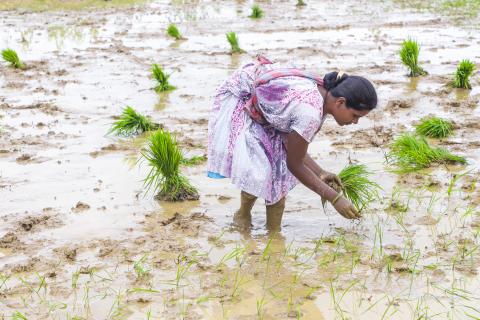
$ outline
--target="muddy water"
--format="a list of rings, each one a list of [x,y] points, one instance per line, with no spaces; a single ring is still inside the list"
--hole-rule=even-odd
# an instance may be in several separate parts
[[[472,91],[452,90],[446,86],[460,58],[480,62],[478,21],[456,27],[447,17],[409,11],[387,3],[329,1],[299,9],[287,2],[261,3],[267,15],[260,21],[248,20],[250,2],[171,2],[154,1],[143,6],[92,11],[25,13],[0,11],[0,48],[13,47],[29,68],[22,72],[0,65],[0,193],[1,201],[0,250],[0,316],[8,317],[18,310],[30,319],[84,318],[89,319],[251,319],[303,318],[308,319],[404,319],[432,317],[462,319],[479,316],[477,309],[479,278],[477,274],[480,194],[477,186],[479,159],[479,80],[474,78]],[[201,200],[174,204],[154,201],[152,193],[144,195],[142,181],[149,168],[135,163],[145,138],[119,139],[106,134],[115,116],[128,104],[174,131],[188,156],[205,154],[207,121],[214,89],[235,69],[261,52],[281,63],[294,59],[299,66],[323,72],[340,69],[369,77],[376,83],[380,99],[379,108],[354,127],[339,127],[329,118],[308,150],[329,171],[338,171],[350,160],[367,164],[383,188],[380,198],[358,223],[346,221],[301,185],[288,195],[282,233],[270,241],[266,234],[264,208],[260,200],[254,208],[254,230],[246,236],[229,227],[238,202],[238,191],[227,181],[206,179],[205,164],[183,170],[199,189]],[[399,176],[387,170],[384,155],[393,136],[411,129],[420,118],[432,113],[456,121],[456,135],[437,144],[468,158],[468,166],[442,166],[416,174]],[[407,36],[414,36],[422,45],[420,61],[430,76],[410,80],[396,55],[400,44]],[[164,66],[177,90],[156,95],[149,69],[153,62]],[[246,54],[231,55],[223,32],[236,30]],[[175,21],[188,40],[174,41],[165,35],[165,25]],[[461,177],[452,181],[454,173],[466,173]]]

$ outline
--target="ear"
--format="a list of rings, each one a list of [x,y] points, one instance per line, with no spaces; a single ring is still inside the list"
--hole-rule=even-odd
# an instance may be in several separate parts
[[[346,99],[344,97],[340,97],[338,98],[337,98],[335,103],[337,107],[340,107],[343,103],[346,107]]]

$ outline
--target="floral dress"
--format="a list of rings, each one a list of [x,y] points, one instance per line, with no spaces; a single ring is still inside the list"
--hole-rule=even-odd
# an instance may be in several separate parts
[[[208,176],[212,178],[230,178],[237,187],[246,192],[266,200],[267,204],[277,203],[299,182],[287,168],[286,135],[294,130],[308,142],[310,143],[324,121],[323,99],[317,87],[317,82],[309,78],[298,76],[284,76],[272,79],[265,83],[254,86],[255,79],[263,73],[283,68],[275,64],[261,64],[249,63],[238,70],[220,86],[216,94],[209,121],[208,134]],[[266,122],[262,124],[252,118],[247,106],[254,92],[256,100],[255,104]]]

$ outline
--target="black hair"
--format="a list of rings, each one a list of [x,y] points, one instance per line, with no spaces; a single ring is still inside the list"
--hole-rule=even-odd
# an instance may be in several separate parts
[[[339,72],[330,72],[323,77],[323,87],[335,97],[345,97],[347,107],[360,111],[371,110],[375,108],[377,104],[377,95],[375,89],[370,81],[363,77],[359,76],[350,76],[344,73],[339,76]]]

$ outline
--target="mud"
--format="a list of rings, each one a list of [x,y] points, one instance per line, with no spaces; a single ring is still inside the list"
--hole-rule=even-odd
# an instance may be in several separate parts
[[[98,7],[75,12],[64,9],[85,9],[86,1],[8,1],[0,3],[0,30],[0,48],[13,47],[28,67],[21,71],[0,63],[0,318],[9,318],[19,311],[29,319],[361,319],[479,318],[479,276],[480,192],[478,186],[480,152],[479,135],[479,77],[472,78],[472,91],[452,89],[448,84],[460,58],[480,62],[478,18],[471,15],[458,22],[462,11],[428,11],[426,7],[413,8],[397,2],[358,1],[310,3],[298,9],[293,2],[259,2],[266,14],[260,21],[248,19],[251,2],[233,1],[89,1]],[[145,163],[137,161],[146,136],[129,139],[106,134],[114,120],[128,104],[175,133],[186,157],[206,154],[209,111],[216,88],[234,70],[260,52],[281,63],[294,59],[297,66],[323,73],[336,70],[367,76],[376,84],[380,106],[354,126],[340,127],[329,117],[309,148],[312,157],[328,170],[337,172],[350,162],[365,163],[374,173],[373,179],[383,187],[382,195],[358,222],[346,221],[304,186],[297,186],[288,196],[281,234],[269,237],[265,228],[265,205],[259,200],[253,210],[253,230],[247,234],[230,226],[241,195],[228,181],[205,178],[205,163],[181,170],[199,190],[200,200],[172,203],[156,200],[154,194],[145,192],[142,182],[149,170]],[[441,165],[412,175],[398,175],[390,171],[384,159],[390,142],[402,132],[411,131],[421,118],[435,114],[455,122],[455,135],[434,143],[468,158],[468,166]],[[413,35],[421,44],[420,63],[430,75],[410,79],[397,54],[402,40]],[[162,64],[176,90],[156,95],[150,73],[151,63]],[[224,33],[236,30],[245,53],[231,55]],[[169,22],[175,22],[187,39],[175,42],[164,33]],[[43,11],[60,5],[61,11]]]

